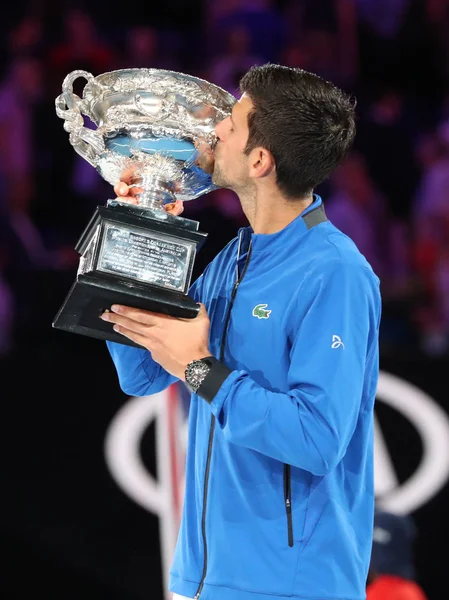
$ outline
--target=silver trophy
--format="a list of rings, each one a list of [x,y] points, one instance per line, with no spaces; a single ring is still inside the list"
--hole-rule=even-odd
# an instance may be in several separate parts
[[[139,205],[133,205],[112,199],[103,206],[98,206],[76,245],[80,260],[76,278],[53,322],[53,327],[89,336],[132,345],[137,345],[114,332],[111,325],[99,319],[99,315],[114,303],[123,304],[183,318],[194,318],[200,308],[188,294],[196,252],[206,240],[207,233],[199,231],[199,222],[170,214],[164,209],[164,205],[178,200],[189,201],[215,189],[210,173],[204,166],[216,142],[214,126],[230,114],[236,98],[223,89],[202,79],[177,72],[157,69],[123,69],[105,73],[95,77],[89,72],[77,70],[67,75],[55,103],[57,116],[64,119],[64,129],[69,132],[69,141],[76,151],[96,169],[105,180],[114,186],[125,172],[132,174],[132,185],[144,190],[138,195]],[[74,82],[81,77],[86,80],[81,99],[73,90]]]

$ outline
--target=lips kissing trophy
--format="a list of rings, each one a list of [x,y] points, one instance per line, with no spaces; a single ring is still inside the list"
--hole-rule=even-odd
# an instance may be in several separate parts
[[[195,318],[200,307],[188,294],[196,252],[206,240],[207,233],[199,231],[199,222],[170,214],[164,210],[164,205],[178,200],[189,201],[215,189],[211,176],[203,166],[216,141],[214,126],[229,115],[236,98],[220,87],[199,78],[172,71],[153,69],[122,69],[95,76],[83,70],[72,71],[63,79],[62,92],[55,100],[57,116],[64,119],[64,129],[70,134],[69,140],[75,151],[91,164],[107,182],[114,186],[124,172],[133,173],[132,185],[142,189],[136,206],[112,198],[97,208],[74,249],[81,255],[76,278],[53,322],[55,328],[133,346],[138,345],[113,331],[111,324],[100,319],[99,315],[115,303],[184,318]],[[81,97],[74,93],[73,84],[79,77],[87,80]],[[86,127],[85,116],[92,122]]]

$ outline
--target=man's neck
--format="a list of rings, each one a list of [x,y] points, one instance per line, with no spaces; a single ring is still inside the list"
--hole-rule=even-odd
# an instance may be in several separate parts
[[[267,197],[260,193],[256,194],[239,196],[242,208],[255,234],[272,234],[282,230],[294,220],[308,207],[313,203],[313,194],[301,199],[287,199],[279,193],[269,194]]]

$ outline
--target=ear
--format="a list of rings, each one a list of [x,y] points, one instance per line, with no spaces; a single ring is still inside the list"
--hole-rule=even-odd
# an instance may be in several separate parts
[[[256,178],[260,178],[265,177],[271,174],[275,167],[275,163],[274,159],[272,155],[269,151],[262,147],[258,147],[253,150],[250,155],[250,176]]]

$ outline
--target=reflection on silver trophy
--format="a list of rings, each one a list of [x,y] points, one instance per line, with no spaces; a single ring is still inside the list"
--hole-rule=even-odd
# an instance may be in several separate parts
[[[208,234],[199,231],[199,222],[166,213],[163,206],[176,200],[188,201],[216,189],[206,166],[216,141],[214,130],[216,124],[230,114],[235,98],[225,90],[202,79],[176,72],[156,69],[123,69],[102,74],[96,77],[85,71],[77,70],[67,75],[55,103],[57,116],[62,118],[72,147],[86,160],[114,187],[124,173],[132,174],[132,185],[143,189],[138,195],[139,205],[132,205],[111,199],[103,206],[99,206],[80,238],[76,247],[81,256],[77,277],[53,323],[53,327],[94,337],[134,344],[113,331],[110,325],[97,317],[114,302],[185,318],[195,317],[199,307],[188,295],[195,255]],[[74,82],[81,77],[87,81],[81,97],[73,92]]]

